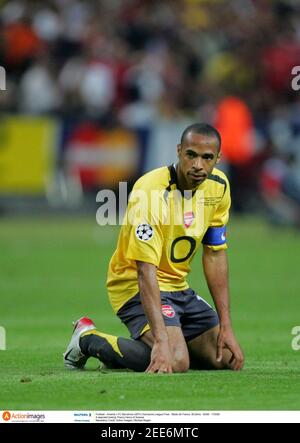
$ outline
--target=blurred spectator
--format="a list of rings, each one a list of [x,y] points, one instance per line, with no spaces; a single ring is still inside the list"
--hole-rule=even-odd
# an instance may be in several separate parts
[[[300,2],[292,0],[171,0],[57,0],[38,2],[31,0],[14,0],[4,2],[0,10],[0,58],[8,73],[8,88],[5,99],[1,97],[0,110],[35,113],[54,113],[62,119],[89,119],[105,125],[122,124],[149,133],[149,128],[158,121],[203,120],[213,123],[221,119],[218,124],[224,139],[224,152],[228,168],[232,175],[234,207],[239,210],[249,210],[241,202],[258,201],[259,191],[255,177],[256,163],[267,152],[270,141],[276,149],[273,161],[263,168],[285,171],[285,176],[293,176],[299,187],[300,166],[299,153],[300,131],[300,95],[291,89],[291,68],[300,61]],[[281,160],[291,153],[296,158],[293,164]],[[224,117],[226,103],[230,112]],[[288,189],[296,190],[294,182]],[[248,126],[249,136],[243,137]]]
[[[55,112],[62,103],[57,83],[55,80],[49,61],[45,58],[36,61],[24,74],[20,83],[20,94],[18,98],[18,102],[19,108],[22,112],[35,114]]]
[[[249,179],[249,165],[255,153],[254,126],[253,117],[246,103],[236,97],[227,97],[218,104],[216,115],[216,121],[215,125],[222,135],[222,152],[224,159],[229,165],[229,173],[231,180],[233,206],[236,211],[241,212],[247,209],[247,204],[249,200],[249,194],[251,190],[251,183]]]
[[[271,222],[277,225],[290,225],[300,228],[300,188],[299,184],[295,178],[291,173],[289,166],[294,161],[293,157],[288,158],[279,156],[281,157],[273,157],[266,161],[263,168],[261,184],[262,194]]]
[[[33,29],[30,18],[24,14],[19,17],[17,14],[18,19],[12,22],[9,14],[9,19],[4,15],[8,21],[5,25],[3,30],[4,44],[4,62],[6,67],[13,73],[19,73],[26,70],[28,68],[29,64],[42,49],[43,45],[42,41]]]

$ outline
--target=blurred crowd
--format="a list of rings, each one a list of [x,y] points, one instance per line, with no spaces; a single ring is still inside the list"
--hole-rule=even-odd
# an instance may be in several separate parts
[[[253,126],[251,153],[243,159],[228,155],[227,162],[234,184],[234,206],[239,211],[250,210],[260,199],[274,223],[300,224],[300,93],[292,90],[292,67],[300,65],[300,0],[60,0],[0,0],[0,64],[7,69],[7,93],[0,96],[0,109],[5,112],[55,115],[63,119],[76,118],[93,120],[107,126],[120,124],[131,127],[147,126],[160,117],[175,119],[185,115],[216,124],[225,100],[233,96],[247,107]]]

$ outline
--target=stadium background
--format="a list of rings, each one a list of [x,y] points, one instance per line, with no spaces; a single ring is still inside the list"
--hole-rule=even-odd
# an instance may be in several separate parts
[[[0,91],[0,322],[7,332],[7,351],[0,353],[0,409],[183,409],[299,409],[299,353],[292,349],[292,329],[300,323],[299,278],[300,176],[300,93],[292,89],[292,67],[300,65],[300,6],[296,0],[209,0],[121,0],[105,1],[54,0],[41,1],[0,1],[0,65],[6,69],[6,91]],[[61,355],[69,338],[71,321],[84,314],[91,316],[102,329],[111,333],[128,334],[113,315],[106,297],[105,284],[107,265],[116,243],[118,228],[96,226],[96,191],[108,188],[117,191],[119,181],[127,181],[130,185],[144,172],[176,160],[176,145],[183,129],[193,121],[205,121],[218,126],[224,138],[222,167],[231,179],[233,195],[233,218],[229,232],[234,327],[247,355],[247,366],[242,374],[190,373],[166,379],[126,373],[105,373],[93,370],[69,375],[62,367]],[[210,301],[203,278],[199,278],[200,259],[196,259],[190,283]]]

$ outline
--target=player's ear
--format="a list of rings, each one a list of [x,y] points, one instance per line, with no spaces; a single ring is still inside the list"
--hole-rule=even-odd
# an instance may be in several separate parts
[[[222,158],[222,154],[221,151],[220,151],[217,156],[217,160],[216,164],[219,164]]]
[[[182,145],[180,144],[178,144],[177,147],[177,151],[178,157],[181,153],[182,149]]]

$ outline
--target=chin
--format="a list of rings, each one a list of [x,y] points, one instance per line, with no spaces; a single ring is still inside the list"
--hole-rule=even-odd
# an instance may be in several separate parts
[[[200,185],[204,183],[205,179],[200,179],[202,180],[193,180],[191,185],[193,189]]]

